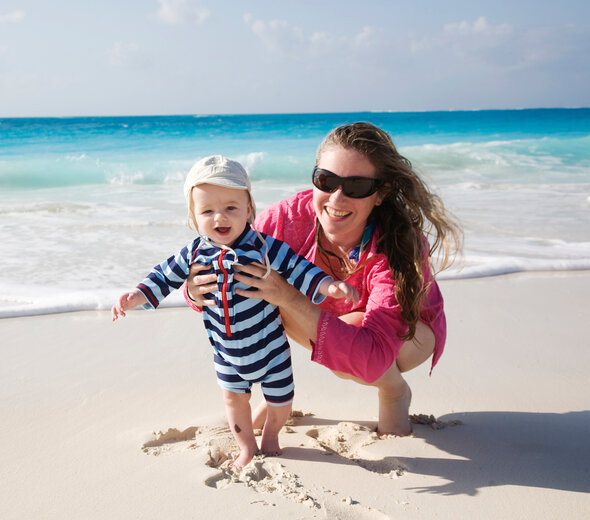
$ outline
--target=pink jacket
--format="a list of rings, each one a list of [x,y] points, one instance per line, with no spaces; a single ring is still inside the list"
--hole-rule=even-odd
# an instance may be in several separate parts
[[[320,306],[322,311],[317,330],[317,341],[313,345],[312,360],[333,370],[351,374],[370,384],[382,376],[395,360],[403,343],[399,336],[405,334],[408,329],[401,316],[400,306],[395,297],[395,282],[391,275],[386,255],[376,252],[377,232],[374,232],[370,243],[358,261],[363,268],[346,279],[359,293],[360,303],[356,306],[341,299],[328,298]],[[315,214],[312,204],[312,190],[307,190],[272,205],[256,218],[257,229],[288,243],[295,252],[313,262],[316,256],[317,246],[315,240]],[[430,289],[419,318],[431,327],[435,336],[435,346],[432,362],[433,368],[442,354],[446,337],[446,323],[443,306],[443,299],[438,286],[431,273],[427,259],[424,260],[425,284],[430,283]],[[360,327],[347,324],[337,317],[353,311],[364,311],[364,318]]]

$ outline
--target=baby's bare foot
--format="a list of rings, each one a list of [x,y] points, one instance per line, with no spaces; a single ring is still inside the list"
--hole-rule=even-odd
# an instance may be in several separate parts
[[[256,454],[258,450],[250,448],[248,449],[241,449],[240,453],[236,459],[231,463],[230,462],[230,467],[233,467],[237,469],[241,469],[245,467],[253,458]]]
[[[269,456],[278,456],[282,455],[282,451],[279,444],[278,437],[268,439],[262,439],[261,444],[261,451],[264,455]]]

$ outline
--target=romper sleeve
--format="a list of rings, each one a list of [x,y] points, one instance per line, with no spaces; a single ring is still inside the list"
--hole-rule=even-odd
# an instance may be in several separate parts
[[[271,261],[270,266],[275,270],[293,286],[308,297],[313,303],[318,304],[325,300],[326,296],[319,292],[320,286],[324,281],[334,279],[318,267],[301,256],[297,255],[286,243],[274,238],[267,236],[268,254]]]
[[[164,298],[170,294],[173,290],[180,288],[188,276],[189,271],[192,258],[200,243],[199,239],[195,239],[194,241],[166,260],[153,268],[143,281],[137,285],[137,289],[146,297],[147,303],[143,306],[148,309],[156,309]]]
[[[384,374],[398,355],[404,341],[399,336],[408,333],[408,328],[401,316],[401,308],[395,297],[395,283],[391,276],[386,260],[380,260],[367,272],[366,282],[369,286],[370,295],[367,303],[364,317],[360,326],[348,324],[328,312],[322,311],[317,327],[317,341],[313,344],[312,360],[333,370],[350,374],[368,383],[374,382]]]

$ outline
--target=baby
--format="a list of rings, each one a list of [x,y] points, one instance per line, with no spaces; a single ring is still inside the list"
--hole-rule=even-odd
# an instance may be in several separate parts
[[[199,160],[189,172],[183,188],[188,205],[189,225],[200,235],[180,251],[153,269],[137,288],[120,296],[112,309],[113,321],[138,305],[153,309],[173,290],[181,287],[187,278],[191,263],[208,265],[217,276],[217,289],[212,297],[216,304],[203,307],[203,319],[214,354],[214,361],[218,382],[222,389],[229,426],[240,448],[240,454],[233,462],[234,467],[243,468],[259,450],[251,423],[250,390],[252,383],[260,383],[268,410],[261,441],[261,452],[274,457],[281,454],[278,435],[290,413],[294,394],[294,387],[289,346],[277,307],[263,300],[241,296],[233,289],[249,287],[234,280],[234,267],[254,262],[264,264],[268,274],[272,268],[315,303],[319,303],[329,296],[358,302],[358,293],[347,283],[334,280],[315,265],[297,255],[284,243],[254,229],[255,205],[250,193],[251,186],[247,173],[239,163],[216,154]]]

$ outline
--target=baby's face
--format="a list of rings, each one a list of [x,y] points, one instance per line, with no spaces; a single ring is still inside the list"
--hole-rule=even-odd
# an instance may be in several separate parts
[[[229,188],[208,184],[201,184],[192,188],[192,198],[194,215],[200,232],[211,240],[224,245],[230,246],[241,234],[249,218],[251,209],[249,196],[247,190]]]

